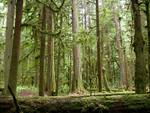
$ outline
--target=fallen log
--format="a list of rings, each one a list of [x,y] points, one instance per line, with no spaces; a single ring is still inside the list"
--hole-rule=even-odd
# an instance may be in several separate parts
[[[23,113],[150,113],[150,96],[149,94],[145,95],[137,95],[133,94],[135,95],[129,95],[101,96],[78,97],[33,97],[18,98],[18,103],[20,108]],[[13,101],[11,97],[0,97],[0,113],[13,113],[15,112],[15,108],[13,104]]]

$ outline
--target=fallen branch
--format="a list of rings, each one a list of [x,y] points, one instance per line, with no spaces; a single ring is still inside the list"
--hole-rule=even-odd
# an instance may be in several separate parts
[[[20,109],[18,104],[17,101],[17,100],[13,92],[12,91],[10,86],[8,84],[8,88],[11,95],[12,95],[14,104],[16,108],[16,113],[20,113]]]

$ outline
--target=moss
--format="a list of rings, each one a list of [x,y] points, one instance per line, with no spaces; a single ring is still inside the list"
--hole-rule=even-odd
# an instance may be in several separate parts
[[[87,105],[82,108],[81,113],[91,113],[99,111],[103,112],[102,111],[108,110],[108,107],[103,105],[99,103],[88,103]]]
[[[150,104],[150,99],[148,95],[136,95],[132,96],[125,96],[123,97],[126,105],[128,106],[128,109],[148,109]]]
[[[150,96],[148,95],[127,95],[125,96],[101,96],[81,97],[42,97],[22,98],[18,98],[18,102],[21,108],[24,113],[41,113],[45,112],[52,113],[97,113],[101,112],[106,113],[110,112],[113,113],[126,113],[126,111],[129,111],[142,110],[143,113],[147,113],[147,110],[150,111]],[[14,107],[12,103],[12,99],[10,97],[9,99],[5,98],[0,98],[1,102],[0,100],[0,109],[5,107],[3,106],[5,105],[9,106],[12,111],[14,111]],[[8,113],[8,109],[3,109],[3,112]],[[137,111],[133,113],[139,113]],[[10,104],[11,101],[11,106]],[[133,112],[128,112],[131,113]]]

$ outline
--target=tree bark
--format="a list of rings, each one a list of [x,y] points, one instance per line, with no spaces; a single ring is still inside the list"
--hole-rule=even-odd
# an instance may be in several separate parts
[[[74,97],[64,97],[54,98],[56,97],[51,98],[47,97],[48,98],[37,98],[31,97],[23,98],[19,98],[18,101],[19,106],[23,113],[149,113],[150,109],[150,100],[149,95],[126,95],[126,94],[121,96],[115,95],[117,96],[111,96],[110,92],[108,95],[110,97],[107,97],[107,94],[102,95],[104,96],[88,97],[84,96]],[[0,97],[0,112],[3,113],[14,113],[15,111],[12,101],[12,99],[8,98]]]
[[[38,50],[39,42],[38,41],[39,37],[38,33],[39,34],[37,30],[34,30],[33,32],[34,36],[33,34],[34,40],[34,47],[35,51],[34,52],[35,56],[34,61],[35,69],[34,82],[35,87],[38,87],[38,83],[39,79],[38,80],[39,76],[39,57],[37,53],[40,52]]]
[[[22,16],[23,4],[23,0],[17,0],[16,9],[16,14],[15,27],[14,36],[12,50],[11,62],[10,69],[9,78],[8,82],[9,81],[8,85],[9,85],[11,89],[15,96],[16,92],[17,82],[18,69],[19,53],[20,47],[21,31],[21,24]]]
[[[76,41],[75,43],[73,46],[73,70],[74,72],[72,80],[72,92],[81,91],[83,90],[82,76],[80,68],[81,66],[81,62],[80,49],[80,45],[79,43],[78,45]],[[72,0],[72,28],[73,38],[75,42],[76,40],[75,38],[78,38],[74,35],[76,35],[78,31],[78,23],[77,8],[77,0]]]
[[[44,68],[45,64],[45,34],[40,33],[40,67],[39,72],[40,70],[39,75],[40,73],[39,78],[39,96],[44,96],[44,74],[45,76],[44,70],[45,72],[45,66]],[[46,26],[46,8],[44,5],[43,8],[41,12],[42,12],[41,17],[41,21],[40,19],[41,23],[41,30],[45,30]]]
[[[110,44],[111,46],[111,44],[109,40],[107,40],[107,53],[108,57],[107,62],[107,69],[109,70],[105,71],[108,73],[106,74],[107,76],[111,86],[114,84],[113,81],[113,74],[112,61],[111,48]]]
[[[49,84],[48,88],[49,86],[48,91],[49,95],[54,95],[56,92],[56,83],[55,76],[54,61],[54,39],[50,34],[48,37],[48,43],[47,48],[48,46],[47,50],[48,48],[48,86]],[[52,21],[53,23],[53,16],[52,11],[48,9],[47,12],[47,21],[48,25],[47,23],[48,30],[52,33],[53,25]]]
[[[126,69],[125,63],[124,52],[121,42],[121,30],[119,17],[117,16],[118,12],[117,14],[118,9],[116,5],[117,4],[113,4],[113,13],[114,15],[113,16],[115,25],[116,33],[115,39],[116,47],[118,54],[119,60],[120,74],[120,87],[123,88],[125,87],[126,80],[125,82],[126,78],[125,80],[126,76],[126,75],[125,71],[126,73],[125,69],[126,71],[125,67]]]
[[[103,79],[105,88],[107,92],[110,92],[110,89],[108,83],[107,77],[105,71],[105,69],[102,70],[103,74]]]
[[[56,76],[56,95],[58,95],[59,91],[60,80],[59,79],[60,79],[60,64],[61,64],[61,45],[58,43],[58,54],[57,54],[57,76]],[[68,73],[70,73],[68,72]],[[69,74],[69,75],[71,75]]]
[[[149,77],[149,92],[150,90],[150,15],[149,8],[150,4],[149,0],[145,0],[146,13],[147,25],[148,39],[148,63]]]
[[[140,10],[139,5],[139,1],[137,0],[132,0],[132,6],[134,21],[134,27],[135,31],[134,40],[134,49],[136,57],[135,64],[135,92],[138,93],[146,93],[146,66],[144,52],[144,44],[145,44],[142,33],[141,20]]]
[[[72,90],[73,86],[72,88],[73,82],[73,80],[72,80],[74,76],[73,77],[72,69],[73,71],[72,66],[73,68],[72,63],[72,51],[69,51],[69,63],[70,61],[69,68],[69,92],[74,92]]]
[[[16,0],[8,0],[8,8],[7,15],[6,30],[6,37],[5,41],[6,45],[5,46],[4,61],[4,75],[5,79],[4,94],[7,95],[8,93],[8,82],[9,78],[10,66],[11,60],[12,50],[13,34],[14,19],[14,15],[15,7]]]
[[[98,83],[98,88],[100,93],[102,90],[102,72],[101,57],[101,44],[100,46],[101,42],[100,35],[100,30],[99,23],[100,25],[99,20],[99,0],[96,0],[96,27],[97,41],[97,69]]]

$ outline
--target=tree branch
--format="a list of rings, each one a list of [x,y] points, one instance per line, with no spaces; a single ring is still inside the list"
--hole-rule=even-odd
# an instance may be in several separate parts
[[[18,104],[17,101],[17,100],[10,86],[8,84],[8,88],[11,95],[12,95],[14,104],[16,108],[16,113],[20,113],[20,109]]]

